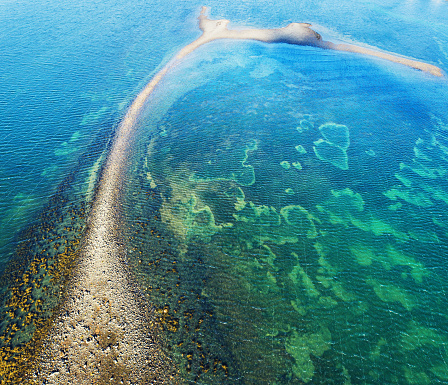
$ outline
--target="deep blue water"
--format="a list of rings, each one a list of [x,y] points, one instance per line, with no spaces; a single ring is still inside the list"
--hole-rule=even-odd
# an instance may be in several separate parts
[[[147,102],[139,124],[126,182],[124,231],[128,238],[129,260],[144,291],[160,315],[164,342],[179,368],[184,383],[442,384],[448,381],[447,323],[448,147],[447,81],[395,64],[351,54],[302,47],[245,42],[218,41],[200,48],[170,72]],[[42,220],[41,212],[64,185],[66,200],[80,206],[89,201],[110,137],[131,101],[151,77],[181,47],[199,36],[195,19],[202,3],[155,3],[137,2],[6,3],[1,5],[0,40],[5,53],[0,59],[1,130],[0,165],[1,254],[4,268],[27,233],[19,233]],[[448,3],[440,1],[325,2],[208,3],[214,18],[229,18],[234,26],[277,27],[295,21],[310,21],[326,40],[350,42],[375,47],[448,68]]]

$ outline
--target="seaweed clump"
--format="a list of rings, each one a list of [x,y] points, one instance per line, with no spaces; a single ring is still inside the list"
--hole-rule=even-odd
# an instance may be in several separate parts
[[[43,347],[43,341],[49,330],[63,298],[68,280],[78,255],[80,240],[84,231],[86,208],[84,204],[69,203],[61,185],[59,192],[51,199],[46,208],[33,226],[23,232],[14,256],[3,274],[2,280],[6,284],[1,296],[0,321],[0,384],[23,383],[21,384],[35,383],[27,376],[37,366],[37,359]]]

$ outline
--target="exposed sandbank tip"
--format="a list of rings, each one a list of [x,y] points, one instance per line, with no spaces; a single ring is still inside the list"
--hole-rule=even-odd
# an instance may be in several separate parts
[[[445,75],[441,68],[438,67],[433,65],[430,65],[431,69],[430,67],[429,73],[437,77],[445,77]]]
[[[402,57],[392,53],[382,52],[374,49],[370,49],[350,44],[337,44],[327,41],[323,41],[321,35],[312,29],[312,25],[308,23],[293,22],[282,28],[268,29],[252,29],[230,30],[227,27],[230,21],[225,19],[219,20],[213,20],[208,17],[209,9],[207,6],[202,6],[199,18],[199,28],[204,32],[193,49],[200,45],[213,40],[220,39],[231,39],[256,40],[268,43],[286,43],[296,45],[304,45],[349,52],[358,53],[365,55],[378,57],[393,62],[408,66],[408,67],[423,71],[437,77],[444,77],[444,73],[439,67],[423,62]]]
[[[418,70],[422,71],[437,77],[443,77],[444,75],[442,69],[434,65],[419,61],[400,56],[386,52],[374,50],[369,48],[363,47],[358,46],[350,44],[334,44],[330,42],[322,42],[321,48],[324,48],[355,53],[359,53],[364,55],[376,57],[400,64]]]

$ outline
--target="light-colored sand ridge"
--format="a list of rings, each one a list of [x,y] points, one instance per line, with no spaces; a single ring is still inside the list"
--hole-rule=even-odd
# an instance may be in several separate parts
[[[389,54],[351,45],[326,42],[306,23],[293,23],[278,29],[261,29],[231,30],[227,28],[229,20],[210,20],[206,15],[207,8],[203,7],[199,19],[199,25],[203,33],[198,39],[181,49],[171,62],[158,72],[132,103],[119,127],[101,177],[89,221],[79,266],[72,281],[68,299],[46,345],[47,349],[39,370],[36,374],[42,384],[84,384],[119,383],[120,379],[126,379],[123,383],[141,384],[158,383],[174,383],[172,365],[163,354],[153,336],[151,326],[153,322],[150,312],[143,307],[140,296],[126,269],[126,256],[120,232],[120,214],[121,187],[127,164],[127,157],[132,146],[132,138],[136,122],[146,100],[168,71],[187,55],[203,44],[218,39],[244,39],[257,40],[269,43],[286,43],[367,54],[406,65],[442,77],[442,72],[438,67]]]
[[[310,28],[312,24],[304,23],[291,23],[284,28],[272,29],[253,29],[231,30],[228,29],[229,20],[224,19],[220,20],[211,20],[206,16],[207,8],[203,6],[199,19],[199,26],[204,33],[195,43],[203,44],[206,42],[218,39],[233,39],[256,40],[269,43],[285,43],[297,45],[302,45],[313,46],[321,48],[356,53],[380,58],[426,72],[438,77],[442,77],[442,72],[439,67],[426,63],[406,58],[390,53],[375,50],[350,44],[336,44],[327,41],[323,41],[320,35]]]

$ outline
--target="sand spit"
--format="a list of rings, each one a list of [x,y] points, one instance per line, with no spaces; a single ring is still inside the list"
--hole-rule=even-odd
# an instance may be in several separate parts
[[[207,8],[203,6],[199,19],[199,25],[204,34],[194,43],[204,40],[200,44],[217,39],[233,39],[256,40],[269,43],[285,43],[297,45],[315,46],[320,48],[357,53],[380,58],[426,72],[438,77],[442,77],[442,71],[439,67],[422,62],[413,60],[390,53],[383,52],[349,44],[336,44],[327,41],[323,41],[320,35],[310,28],[312,24],[304,23],[291,23],[285,27],[276,29],[254,29],[232,30],[226,29],[230,21],[225,19],[219,20],[211,20],[206,16]]]
[[[124,264],[120,259],[120,246],[116,244],[116,251],[110,252],[111,246],[106,250],[101,246],[86,250],[86,256],[79,267],[79,273],[73,283],[73,289],[65,305],[64,310],[46,343],[41,366],[36,374],[39,384],[175,384],[175,367],[163,354],[155,336],[154,329],[155,325],[150,310],[146,308],[136,287],[130,281]],[[88,254],[99,257],[88,258]]]
[[[409,59],[404,57],[402,57],[389,53],[377,51],[370,49],[349,44],[334,44],[330,42],[322,42],[321,48],[324,48],[355,53],[360,53],[364,55],[372,56],[376,57],[400,64],[425,72],[438,77],[442,77],[443,75],[442,71],[439,67],[426,63]]]
[[[155,336],[155,326],[150,309],[146,308],[137,288],[126,268],[126,255],[120,233],[120,192],[127,165],[127,156],[131,147],[134,127],[145,101],[167,72],[183,58],[203,44],[218,39],[249,39],[272,43],[287,43],[360,53],[381,58],[406,65],[442,77],[442,72],[438,67],[389,54],[351,45],[326,42],[306,23],[293,23],[284,28],[268,29],[227,30],[228,20],[210,20],[206,15],[207,8],[203,6],[199,19],[199,26],[203,33],[198,39],[184,47],[147,85],[139,94],[131,105],[119,127],[100,179],[89,221],[78,267],[70,286],[67,300],[46,343],[46,348],[39,368],[35,374],[39,384],[99,384],[121,383],[128,384],[175,383],[175,369],[169,359],[164,356]]]
[[[120,231],[120,196],[122,176],[126,166],[126,155],[131,144],[130,136],[141,99],[137,98],[130,108],[119,129],[102,174],[96,194],[81,252],[79,263],[68,292],[68,298],[45,345],[45,349],[40,366],[36,374],[39,384],[170,384],[175,383],[175,370],[173,364],[164,355],[160,346],[157,342],[154,320],[131,276],[126,267],[126,253],[122,243]]]

